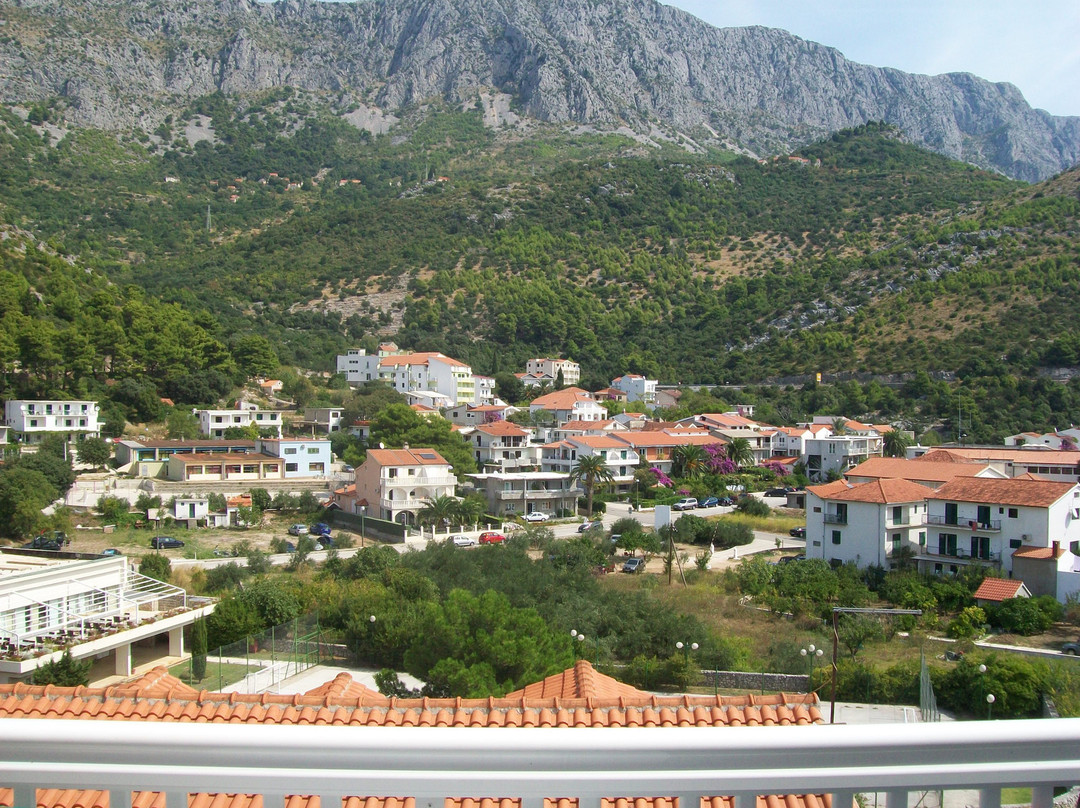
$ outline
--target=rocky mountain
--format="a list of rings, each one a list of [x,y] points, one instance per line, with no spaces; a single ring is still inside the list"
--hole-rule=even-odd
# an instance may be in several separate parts
[[[654,0],[359,0],[349,3],[237,0],[16,0],[0,8],[0,103],[26,106],[59,98],[68,123],[111,130],[152,129],[168,115],[182,113],[190,100],[219,91],[235,97],[285,86],[326,95],[342,114],[362,108],[378,119],[433,98],[489,106],[489,123],[526,119],[632,130],[685,140],[687,146],[722,145],[761,155],[784,152],[838,130],[874,120],[893,122],[913,141],[938,152],[1029,181],[1043,179],[1080,162],[1080,117],[1057,117],[1030,107],[1014,85],[985,81],[969,74],[926,76],[852,63],[837,51],[778,30],[756,27],[719,29]]]

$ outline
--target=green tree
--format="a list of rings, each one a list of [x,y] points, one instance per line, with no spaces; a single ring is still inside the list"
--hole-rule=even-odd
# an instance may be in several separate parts
[[[269,341],[264,337],[256,335],[248,335],[237,340],[232,348],[232,354],[242,375],[246,378],[250,378],[258,376],[271,376],[279,366],[279,360]]]
[[[726,454],[728,459],[740,468],[752,465],[754,460],[753,452],[748,439],[741,437],[730,438],[726,447]]]
[[[706,470],[709,456],[700,444],[687,444],[675,447],[672,451],[672,476],[679,478],[695,478],[701,476]]]
[[[169,439],[190,440],[198,439],[201,435],[199,420],[191,411],[173,407],[166,417],[167,436]]]
[[[12,538],[23,538],[37,534],[44,521],[44,516],[41,511],[58,497],[58,491],[41,472],[20,464],[0,469],[0,534]]]
[[[458,499],[449,495],[441,495],[433,499],[428,499],[418,513],[418,520],[422,525],[433,526],[440,529],[450,525],[458,516],[460,512],[460,504]]]
[[[32,681],[34,685],[54,685],[64,687],[70,687],[85,686],[89,684],[89,675],[93,662],[92,658],[77,661],[72,658],[70,650],[66,650],[59,659],[47,662],[37,668],[32,675]]]
[[[912,444],[907,434],[898,429],[892,429],[884,434],[882,440],[883,452],[886,457],[904,457],[906,454],[906,449]]]
[[[206,619],[208,638],[208,648],[213,650],[261,632],[265,627],[255,607],[230,593],[221,598],[215,606],[215,610]]]
[[[585,490],[587,501],[587,514],[591,518],[593,510],[593,499],[595,490],[598,486],[607,484],[614,479],[613,473],[606,463],[605,457],[600,455],[587,455],[578,457],[576,466],[570,471],[569,478],[571,484],[580,483]]]
[[[107,464],[112,455],[111,445],[103,439],[94,437],[85,437],[77,444],[77,454],[80,462],[89,465],[93,468],[100,468]]]
[[[264,578],[248,585],[237,595],[238,599],[254,608],[264,626],[275,626],[284,624],[296,618],[300,612],[300,602],[293,586],[293,581],[280,578]]]
[[[157,553],[142,556],[140,560],[139,573],[145,576],[167,583],[171,577],[171,563],[168,557]]]
[[[880,639],[884,635],[879,621],[871,615],[856,613],[845,613],[840,615],[837,624],[837,632],[839,640],[848,650],[854,662],[858,653],[864,646],[868,642]]]
[[[200,682],[206,676],[207,656],[207,626],[204,618],[199,618],[192,624],[191,665],[192,677],[195,682]]]

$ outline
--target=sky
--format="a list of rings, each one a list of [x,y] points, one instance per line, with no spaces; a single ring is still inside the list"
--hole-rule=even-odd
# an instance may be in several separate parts
[[[1017,86],[1031,105],[1057,115],[1080,115],[1080,0],[662,0],[719,27],[758,25],[783,29],[802,38],[838,49],[851,61],[913,73],[936,74],[951,72],[969,72],[993,82],[1007,81]]]

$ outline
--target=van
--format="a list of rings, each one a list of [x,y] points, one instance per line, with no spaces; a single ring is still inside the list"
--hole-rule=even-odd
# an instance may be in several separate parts
[[[698,502],[696,498],[692,497],[684,497],[671,506],[672,510],[681,511],[694,509],[698,507]]]

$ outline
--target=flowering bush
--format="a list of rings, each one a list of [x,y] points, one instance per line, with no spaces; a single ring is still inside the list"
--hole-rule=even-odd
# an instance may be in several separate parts
[[[673,486],[673,481],[662,470],[657,467],[653,467],[649,469],[656,477],[656,485],[660,486],[671,487]]]
[[[784,465],[776,462],[766,462],[761,465],[761,468],[772,472],[778,476],[785,476],[787,473],[786,469]]]
[[[737,465],[726,456],[724,448],[722,444],[710,444],[705,447],[708,458],[706,462],[709,472],[716,474],[731,474],[738,473],[739,469]]]

